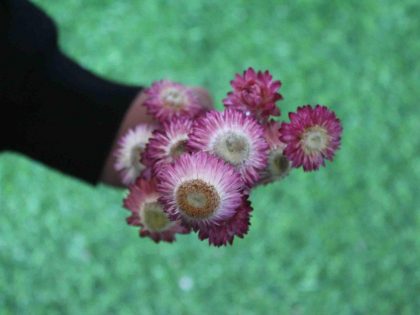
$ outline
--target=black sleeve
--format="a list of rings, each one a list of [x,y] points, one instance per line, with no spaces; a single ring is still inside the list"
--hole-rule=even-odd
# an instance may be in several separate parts
[[[97,181],[122,119],[129,105],[142,88],[117,84],[100,78],[84,69],[60,51],[57,44],[57,30],[52,20],[27,0],[0,0],[0,123],[1,127],[0,150],[11,150],[23,153],[65,173],[78,177],[92,183]]]

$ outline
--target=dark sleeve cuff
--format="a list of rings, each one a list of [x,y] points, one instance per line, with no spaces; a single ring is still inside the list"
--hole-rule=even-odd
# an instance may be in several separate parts
[[[46,63],[44,71],[30,74],[29,84],[30,104],[21,107],[22,111],[18,115],[17,132],[19,136],[16,149],[54,168],[92,183],[97,183],[105,161],[125,113],[133,100],[142,88],[116,84],[100,78],[85,70],[57,50],[51,57],[50,62]]]

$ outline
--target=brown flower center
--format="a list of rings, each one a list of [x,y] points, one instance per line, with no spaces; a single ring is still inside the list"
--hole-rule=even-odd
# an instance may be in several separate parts
[[[303,148],[304,152],[308,155],[321,152],[327,148],[330,141],[330,137],[327,132],[322,126],[316,125],[305,130],[302,137]]]
[[[140,170],[142,169],[142,165],[140,161],[141,157],[141,155],[143,152],[143,146],[139,145],[138,145],[134,147],[133,148],[131,151],[130,162],[131,160],[131,165],[133,165],[135,169]]]
[[[170,149],[169,155],[174,159],[178,158],[180,155],[186,152],[186,146],[187,140],[180,140],[174,144]]]
[[[289,171],[290,167],[290,163],[288,159],[283,155],[283,150],[281,149],[277,149],[279,150],[274,150],[270,153],[269,158],[269,164],[268,162],[270,172],[271,174],[272,175],[276,177],[280,177],[284,175]]]
[[[182,214],[193,219],[205,219],[211,217],[217,209],[220,203],[220,198],[218,193],[215,188],[202,180],[198,179],[194,179],[182,183],[177,190],[176,195],[176,200]]]
[[[219,135],[214,144],[214,150],[217,155],[226,161],[234,165],[238,165],[245,161],[249,158],[250,150],[250,144],[248,140],[245,135],[240,134],[231,131]]]
[[[171,223],[167,216],[163,210],[162,206],[157,202],[151,202],[144,205],[143,214],[143,223],[148,230],[158,232],[166,229]]]

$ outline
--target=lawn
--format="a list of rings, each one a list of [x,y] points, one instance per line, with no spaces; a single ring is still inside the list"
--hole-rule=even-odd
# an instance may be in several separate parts
[[[281,108],[284,118],[299,105],[320,103],[331,107],[342,120],[344,128],[342,147],[333,163],[313,174],[295,170],[283,181],[255,190],[252,195],[254,209],[251,228],[246,237],[225,248],[210,247],[194,235],[180,236],[175,244],[158,244],[138,237],[136,229],[124,224],[128,213],[120,206],[124,192],[101,185],[92,186],[61,174],[25,157],[12,153],[1,153],[0,161],[0,314],[194,314],[246,314],[338,315],[363,314],[416,315],[420,309],[420,153],[419,104],[420,6],[416,0],[316,1],[222,1],[36,0],[58,23],[60,34],[60,44],[70,56],[100,75],[119,81],[146,86],[156,79],[167,78],[193,85],[202,85],[210,90],[219,109],[232,77],[249,66],[270,71],[283,82]]]

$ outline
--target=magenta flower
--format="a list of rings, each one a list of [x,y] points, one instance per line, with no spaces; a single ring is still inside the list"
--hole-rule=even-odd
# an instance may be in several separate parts
[[[154,169],[159,169],[163,165],[175,161],[179,156],[187,151],[186,144],[188,139],[188,135],[192,127],[192,121],[184,116],[179,118],[175,118],[164,123],[162,129],[155,131],[146,146],[145,151],[142,157],[142,162],[144,165],[153,166]]]
[[[158,121],[163,122],[171,119],[174,117],[186,116],[187,117],[193,118],[203,111],[208,110],[201,106],[194,92],[189,88],[181,84],[169,81],[170,80],[162,80],[153,83],[151,87],[146,90],[147,98],[144,104],[148,110],[149,113],[155,117]]]
[[[248,231],[250,223],[250,219],[252,208],[250,203],[248,200],[248,196],[244,196],[242,203],[236,210],[236,213],[230,218],[224,221],[217,225],[209,226],[208,228],[199,230],[199,237],[201,240],[208,239],[210,245],[220,246],[230,244],[232,245],[235,236],[241,238],[243,238]]]
[[[199,152],[190,154],[183,154],[174,162],[163,168],[158,174],[158,183],[157,187],[161,195],[160,201],[164,204],[164,208],[171,220],[177,220],[182,219],[185,224],[192,227],[196,231],[200,229],[206,229],[210,226],[217,225],[233,216],[240,205],[242,201],[242,195],[243,183],[238,172],[233,167],[222,160],[205,152]]]
[[[282,123],[280,130],[281,135],[281,139],[286,145],[284,153],[291,162],[293,167],[298,167],[303,166],[304,171],[311,171],[319,169],[320,165],[325,166],[325,159],[332,161],[336,150],[339,149],[342,131],[340,120],[336,117],[335,113],[324,106],[318,105],[314,108],[308,105],[298,108],[296,113],[289,113],[290,123]]]
[[[170,221],[167,215],[163,210],[163,207],[159,200],[160,195],[156,190],[156,185],[153,180],[147,181],[139,178],[130,188],[128,196],[125,198],[123,203],[125,208],[126,208],[131,212],[131,216],[127,218],[127,224],[140,227],[139,235],[142,237],[149,237],[156,242],[162,241],[171,242],[175,241],[175,233],[184,234],[189,233],[189,229],[181,225],[179,221]]]
[[[223,101],[224,105],[229,108],[234,108],[253,115],[261,122],[267,121],[270,115],[273,116],[280,116],[280,111],[276,105],[277,101],[283,99],[282,95],[278,93],[281,83],[280,81],[273,81],[272,76],[268,70],[264,72],[260,71],[256,72],[251,66],[242,75],[236,74],[235,79],[231,81],[231,85],[234,91],[228,93],[227,97]]]
[[[148,124],[139,124],[133,129],[128,130],[126,134],[119,140],[118,147],[115,153],[115,162],[114,167],[116,171],[120,172],[122,178],[122,182],[127,185],[133,184],[138,176],[145,170],[145,166],[140,162],[141,156],[149,139],[156,127],[156,125]]]
[[[240,173],[245,183],[250,186],[257,182],[259,178],[259,173],[266,167],[267,163],[268,146],[263,136],[263,129],[252,116],[247,116],[243,113],[239,111],[231,109],[227,109],[223,112],[211,111],[200,117],[193,126],[188,145],[192,150],[205,151],[213,154],[232,164]]]
[[[287,157],[282,153],[287,145],[280,140],[280,129],[281,123],[273,120],[264,125],[264,137],[267,142],[269,146],[268,161],[267,167],[263,171],[259,180],[259,184],[267,184],[283,178],[288,175],[291,168],[291,164]]]

